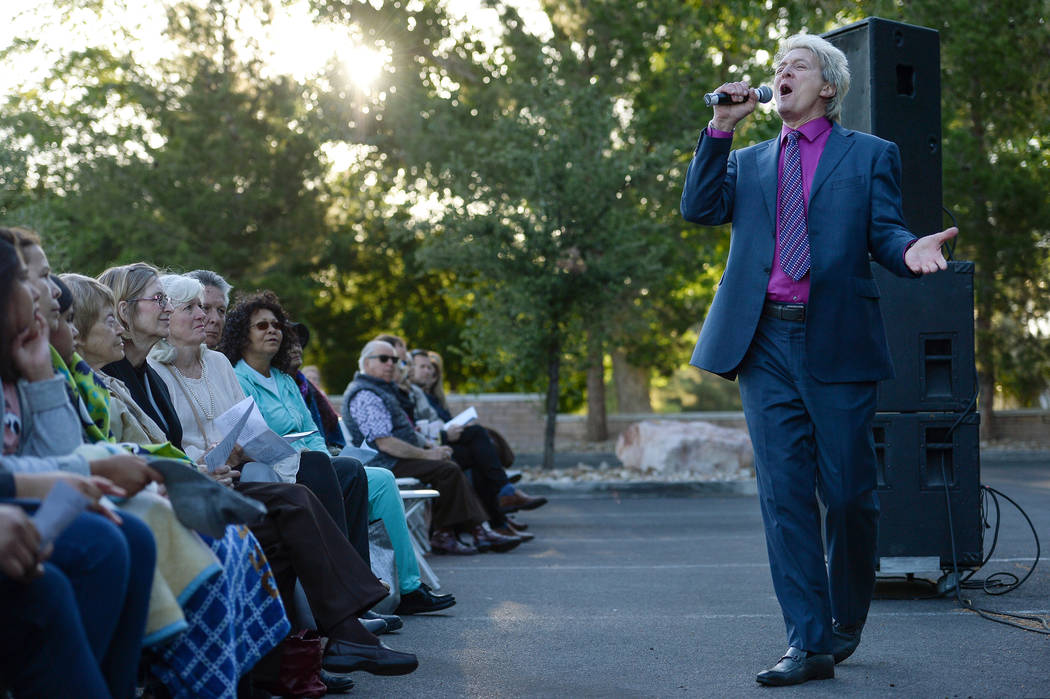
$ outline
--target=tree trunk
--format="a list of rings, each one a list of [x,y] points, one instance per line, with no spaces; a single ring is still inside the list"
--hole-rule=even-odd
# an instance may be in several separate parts
[[[606,398],[604,374],[604,354],[601,342],[589,333],[588,337],[587,398],[586,440],[592,442],[600,442],[608,439],[608,433],[606,409]]]
[[[560,342],[555,339],[548,344],[547,361],[548,384],[546,398],[546,417],[544,437],[543,469],[553,469],[554,459],[557,413],[558,415],[560,360]]]
[[[617,412],[629,414],[648,413],[652,412],[650,397],[650,373],[648,369],[634,366],[628,363],[626,353],[622,350],[617,350],[612,353],[613,377],[617,402]]]

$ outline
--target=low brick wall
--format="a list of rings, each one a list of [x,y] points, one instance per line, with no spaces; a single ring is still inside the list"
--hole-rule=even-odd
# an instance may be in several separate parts
[[[1050,411],[1039,409],[1021,409],[995,411],[995,442],[1011,442],[1039,448],[1050,448]]]
[[[515,451],[523,453],[536,453],[542,451],[545,422],[543,395],[509,394],[452,394],[447,397],[453,415],[473,405],[478,412],[481,423],[497,430],[505,437]],[[687,420],[705,420],[722,426],[744,428],[743,414],[739,412],[694,412],[667,414],[613,414],[606,417],[611,442],[632,423],[648,419]],[[560,414],[557,419],[556,432],[556,449],[560,451],[570,451],[578,445],[585,444],[586,416],[573,414]]]
[[[488,394],[451,394],[447,396],[450,411],[455,415],[472,406],[478,411],[480,423],[501,433],[514,451],[522,453],[542,451],[544,428],[544,404],[542,396],[530,394],[502,393],[490,393]]]
[[[497,430],[507,439],[513,449],[520,453],[537,453],[542,451],[544,427],[544,396],[536,394],[488,393],[484,394],[449,394],[448,400],[452,413],[457,414],[472,405],[478,411],[481,423]],[[997,426],[996,442],[1017,443],[1028,447],[1050,449],[1050,410],[1003,410],[996,412]],[[746,429],[742,412],[686,412],[661,414],[610,414],[607,418],[609,438],[612,442],[632,423],[648,419],[695,421],[702,420],[726,427]],[[585,444],[586,416],[574,414],[560,414],[557,419],[556,436],[556,450],[569,452]],[[335,396],[337,406],[342,397]]]

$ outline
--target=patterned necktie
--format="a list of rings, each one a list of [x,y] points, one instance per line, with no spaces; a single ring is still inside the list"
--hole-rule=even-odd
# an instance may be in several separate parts
[[[792,279],[798,281],[806,274],[810,266],[810,253],[807,229],[800,152],[798,144],[799,131],[789,131],[784,153],[783,178],[781,200],[781,244],[780,261],[783,271]]]

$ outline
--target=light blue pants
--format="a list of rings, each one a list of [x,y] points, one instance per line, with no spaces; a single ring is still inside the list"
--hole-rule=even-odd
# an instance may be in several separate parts
[[[365,466],[365,471],[368,483],[369,521],[382,520],[386,529],[394,550],[399,582],[399,593],[404,594],[417,590],[421,585],[420,573],[406,522],[404,506],[393,473],[387,468]]]

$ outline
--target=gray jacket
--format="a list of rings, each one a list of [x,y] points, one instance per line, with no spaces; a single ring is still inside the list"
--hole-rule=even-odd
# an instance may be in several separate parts
[[[81,424],[68,395],[64,378],[59,376],[44,381],[30,382],[19,380],[17,385],[21,414],[22,429],[16,454],[0,457],[0,469],[12,472],[41,472],[59,470],[89,475],[90,471],[87,459],[72,452],[82,445]]]

